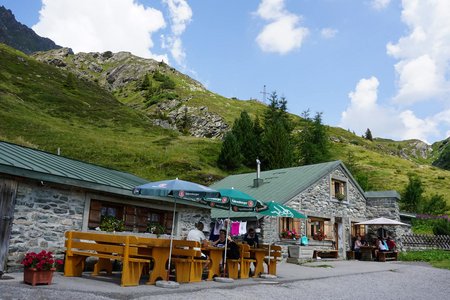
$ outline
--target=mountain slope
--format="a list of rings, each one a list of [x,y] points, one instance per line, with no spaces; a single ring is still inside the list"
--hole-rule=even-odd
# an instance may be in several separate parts
[[[94,79],[78,78],[63,68],[42,63],[6,46],[0,45],[0,121],[0,139],[54,152],[60,147],[63,155],[74,158],[129,172],[153,180],[178,177],[207,184],[229,174],[217,168],[216,162],[221,143],[219,139],[198,138],[154,125],[154,106],[146,107],[139,87],[143,80],[139,78],[133,82],[135,89],[123,84],[121,97],[117,96],[121,88],[111,90],[106,86],[116,81],[101,83],[103,71]],[[395,142],[388,140],[369,141],[343,129],[329,127],[332,144],[333,159],[342,159],[345,163],[349,152],[354,155],[359,168],[368,175],[375,190],[395,189],[401,191],[407,182],[409,172],[415,173],[422,178],[428,194],[442,193],[449,203],[450,187],[448,183],[450,172],[431,166],[427,161],[431,156],[420,159],[412,154],[421,152],[422,146],[416,141]],[[193,108],[202,107],[221,116],[229,128],[234,120],[244,108],[253,116],[262,114],[265,106],[259,102],[228,99],[214,94],[199,86],[189,94],[189,87],[196,84],[184,75],[180,76],[166,65],[156,62],[155,68],[162,74],[169,74],[177,84],[175,92],[188,98],[184,103]],[[113,65],[113,60],[109,60],[114,54],[106,53],[109,61],[102,64],[101,69],[113,68],[104,73],[113,74],[112,70],[125,70],[120,64]],[[292,116],[297,128],[301,129],[303,120],[297,116]],[[69,52],[62,62],[69,61],[75,59]],[[126,99],[124,90],[128,90],[134,100]],[[398,156],[403,150],[408,159]],[[238,172],[252,172],[248,168]]]
[[[60,46],[56,45],[52,40],[38,36],[33,30],[22,24],[16,21],[15,17],[11,11],[0,5],[0,43],[6,44],[27,54],[30,54],[37,51],[44,51],[52,49],[60,48]]]

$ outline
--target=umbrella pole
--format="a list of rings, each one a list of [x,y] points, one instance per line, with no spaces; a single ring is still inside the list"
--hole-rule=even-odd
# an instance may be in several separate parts
[[[269,249],[268,264],[268,274],[270,274],[270,266],[271,252],[270,254],[271,250],[271,243],[269,240]]]
[[[226,268],[227,253],[228,235],[229,231],[228,231],[230,226],[229,226],[230,221],[231,209],[231,202],[230,204],[228,216],[228,219],[226,227],[226,239],[225,243],[224,258],[223,275],[225,278]]]
[[[171,260],[173,241],[173,234],[175,223],[176,202],[176,200],[177,200],[175,197],[174,206],[173,216],[171,233],[170,242],[170,246],[168,264],[167,281],[169,281],[169,279],[171,268]]]

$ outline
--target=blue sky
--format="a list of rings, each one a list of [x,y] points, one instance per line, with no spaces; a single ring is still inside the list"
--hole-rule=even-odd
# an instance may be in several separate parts
[[[399,140],[417,138],[430,143],[450,137],[450,0],[217,0],[211,1],[195,0],[0,0],[0,4],[12,10],[18,20],[61,45],[71,47],[75,52],[128,51],[139,56],[164,60],[179,70],[202,82],[207,88],[224,96],[242,99],[261,98],[264,84],[268,92],[276,91],[287,98],[289,112],[300,115],[305,110],[322,112],[325,124],[352,130],[361,135],[369,127],[374,136]]]

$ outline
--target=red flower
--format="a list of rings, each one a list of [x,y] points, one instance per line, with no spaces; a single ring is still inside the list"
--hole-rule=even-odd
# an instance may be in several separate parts
[[[61,265],[63,261],[59,260],[55,260],[53,256],[53,253],[49,251],[50,252],[43,250],[39,253],[31,252],[26,254],[25,258],[22,260],[21,264],[23,264],[25,268],[35,268],[38,270],[49,270],[56,267],[56,265]]]

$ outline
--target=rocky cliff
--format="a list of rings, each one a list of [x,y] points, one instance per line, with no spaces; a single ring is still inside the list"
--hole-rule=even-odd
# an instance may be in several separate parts
[[[3,43],[21,51],[27,54],[30,54],[37,51],[44,51],[52,49],[60,48],[60,46],[56,45],[53,41],[47,38],[41,37],[34,32],[33,30],[17,21],[11,10],[6,9],[4,6],[0,6],[0,43]]]

